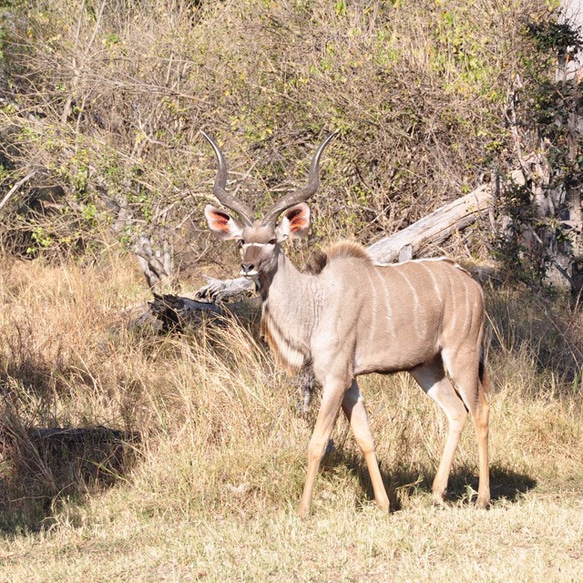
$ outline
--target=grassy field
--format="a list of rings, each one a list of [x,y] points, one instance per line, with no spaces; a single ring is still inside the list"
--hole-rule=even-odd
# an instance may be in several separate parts
[[[317,483],[312,515],[304,522],[294,515],[304,479],[307,447],[318,399],[305,419],[298,412],[299,393],[296,381],[277,372],[253,325],[200,330],[180,336],[162,336],[130,325],[138,309],[126,309],[149,298],[131,258],[114,252],[91,263],[54,266],[2,259],[0,271],[0,384],[4,419],[15,437],[2,443],[0,466],[0,581],[522,581],[583,581],[583,431],[581,421],[581,354],[583,327],[581,315],[559,299],[551,301],[527,292],[488,289],[489,318],[486,342],[492,377],[491,407],[492,508],[480,512],[471,505],[477,485],[477,449],[472,425],[466,428],[452,474],[452,503],[442,510],[431,505],[430,487],[445,435],[445,418],[406,375],[366,377],[362,382],[393,511],[385,515],[375,508],[363,461],[344,420],[334,429],[334,449],[326,458]],[[108,454],[87,444],[84,449],[47,453],[25,436],[24,428],[29,427],[107,427],[141,437]]]

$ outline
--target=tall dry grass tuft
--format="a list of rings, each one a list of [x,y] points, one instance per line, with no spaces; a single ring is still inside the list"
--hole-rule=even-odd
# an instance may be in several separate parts
[[[115,380],[100,372],[109,365],[103,342],[115,327],[123,331],[123,322],[120,316],[123,306],[135,301],[135,270],[131,268],[127,257],[106,255],[98,263],[83,267],[74,264],[46,265],[41,261],[32,263],[5,259],[0,275],[0,387],[2,414],[2,444],[0,474],[5,486],[0,497],[3,524],[15,520],[34,525],[53,512],[55,499],[89,491],[97,481],[111,482],[111,473],[122,469],[118,457],[121,453],[119,439],[93,433],[83,442],[75,433],[49,439],[46,435],[56,428],[81,429],[101,426],[121,431],[131,429],[131,424],[125,423]],[[53,444],[66,440],[66,446]]]
[[[135,487],[141,492],[141,500],[159,510],[186,512],[244,506],[251,513],[257,504],[261,508],[278,498],[278,487],[292,481],[286,473],[293,450],[294,401],[296,397],[274,389],[274,376],[264,349],[242,328],[235,327],[225,331],[214,331],[200,339],[186,338],[170,341],[167,348],[173,352],[172,361],[164,376],[168,383],[162,393],[151,384],[144,394],[156,423],[155,434],[147,448],[145,464],[136,475]]]
[[[502,289],[489,294],[488,315],[487,342],[492,350],[503,355],[509,364],[515,362],[518,367],[524,366],[529,370],[535,371],[538,379],[531,383],[531,390],[534,395],[541,390],[565,390],[575,393],[580,390],[581,371],[583,364],[583,345],[582,341],[583,321],[578,308],[571,305],[569,298],[559,296],[547,297],[543,294],[533,294],[531,290],[525,289],[506,290]]]
[[[582,459],[578,452],[583,444],[583,432],[580,421],[583,402],[581,375],[583,364],[583,318],[578,307],[573,307],[568,298],[534,295],[528,290],[498,290],[489,294],[487,340],[494,387],[493,402],[493,444],[497,466],[531,477],[543,490],[569,491],[575,483],[578,489],[583,477]]]
[[[147,330],[138,330],[122,316],[124,307],[136,301],[139,273],[128,265],[128,257],[109,257],[90,269],[71,264],[55,267],[41,263],[16,263],[2,272],[0,326],[0,377],[6,428],[19,439],[19,448],[6,449],[1,473],[9,485],[2,503],[9,510],[12,499],[30,499],[24,490],[34,482],[34,496],[42,501],[31,517],[33,521],[53,513],[55,498],[86,493],[99,484],[85,482],[78,468],[67,467],[71,461],[44,457],[27,436],[30,428],[76,428],[105,427],[141,436],[140,443],[132,443],[140,461],[132,476],[139,504],[152,504],[159,509],[171,507],[182,513],[193,507],[220,506],[232,498],[256,500],[260,507],[277,496],[277,484],[288,488],[288,499],[293,498],[294,479],[282,468],[295,468],[288,460],[302,450],[290,438],[290,431],[304,443],[307,426],[296,414],[297,392],[277,389],[278,385],[291,388],[290,381],[279,382],[266,350],[247,329],[233,322],[179,336],[158,336]],[[19,462],[32,455],[39,459],[32,465]],[[255,466],[269,468],[269,472],[256,471]]]

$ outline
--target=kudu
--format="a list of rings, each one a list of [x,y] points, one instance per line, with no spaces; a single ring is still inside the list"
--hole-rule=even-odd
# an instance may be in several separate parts
[[[321,255],[316,273],[299,272],[284,255],[282,244],[286,239],[303,236],[310,226],[310,210],[305,202],[319,187],[319,163],[323,150],[335,134],[329,135],[319,147],[311,163],[307,185],[275,202],[261,220],[255,220],[253,210],[227,191],[227,164],[219,148],[209,136],[203,133],[213,148],[219,165],[212,192],[222,204],[240,217],[208,205],[204,210],[211,230],[224,239],[236,239],[241,250],[241,275],[255,279],[262,298],[262,329],[278,362],[292,369],[309,365],[323,388],[320,407],[308,450],[307,476],[299,508],[300,516],[308,515],[317,471],[340,409],[345,413],[366,461],[376,502],[381,509],[389,510],[389,501],[378,465],[366,410],[356,379],[360,374],[408,371],[443,410],[448,420],[448,432],[442,457],[433,484],[433,500],[443,504],[455,452],[469,411],[475,424],[479,451],[479,483],[477,507],[487,507],[490,499],[488,452],[489,407],[485,394],[487,376],[482,357],[482,340],[484,320],[484,300],[480,285],[461,267],[449,259],[416,260],[386,265],[375,264],[361,245],[345,242],[334,245]]]

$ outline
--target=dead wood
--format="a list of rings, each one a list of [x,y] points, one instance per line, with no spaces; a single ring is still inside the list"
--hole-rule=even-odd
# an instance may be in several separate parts
[[[484,213],[487,213],[492,200],[492,194],[489,185],[484,185],[468,194],[440,208],[406,228],[393,235],[380,240],[368,247],[368,251],[375,261],[382,263],[389,263],[422,255],[427,248],[441,244],[455,232],[465,229]]]
[[[141,324],[149,319],[160,324],[160,332],[167,332],[172,331],[179,332],[183,331],[186,327],[199,327],[203,320],[224,318],[228,312],[219,304],[212,301],[199,301],[186,297],[169,294],[158,295],[154,293],[154,300],[149,303],[149,311],[139,319]]]

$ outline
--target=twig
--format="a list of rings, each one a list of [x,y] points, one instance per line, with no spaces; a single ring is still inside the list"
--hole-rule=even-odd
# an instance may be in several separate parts
[[[509,123],[514,143],[516,154],[525,178],[530,181],[534,181],[534,175],[530,169],[523,155],[518,126],[516,111],[516,107],[518,103],[519,93],[523,86],[520,78],[517,74],[508,95],[506,116]]]
[[[0,210],[5,206],[12,197],[19,189],[23,185],[31,179],[37,172],[37,170],[33,170],[23,178],[16,182],[0,202]]]

